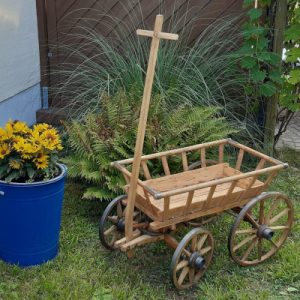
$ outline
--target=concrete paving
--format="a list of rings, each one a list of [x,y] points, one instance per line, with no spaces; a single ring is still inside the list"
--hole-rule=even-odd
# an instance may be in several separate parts
[[[298,111],[293,118],[288,126],[288,127],[285,133],[283,133],[278,142],[276,146],[276,148],[288,148],[300,151],[300,111]]]

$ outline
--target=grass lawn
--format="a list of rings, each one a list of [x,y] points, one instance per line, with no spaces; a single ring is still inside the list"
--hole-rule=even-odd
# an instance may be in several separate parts
[[[107,252],[100,244],[98,238],[98,220],[105,205],[99,203],[80,199],[80,186],[72,184],[67,185],[65,199],[61,235],[61,247],[59,256],[53,261],[40,266],[24,269],[0,262],[0,299],[136,299],[285,299],[300,299],[300,200],[300,162],[298,155],[289,154],[284,157],[292,162],[292,168],[282,172],[269,189],[284,192],[292,199],[295,209],[295,223],[292,233],[280,251],[273,257],[264,263],[254,267],[240,267],[229,258],[227,247],[227,239],[230,227],[234,218],[224,214],[206,227],[212,231],[216,243],[213,261],[204,277],[195,288],[180,292],[174,289],[169,278],[169,268],[173,252],[161,242],[137,249],[135,258],[129,260],[124,254],[117,252]]]

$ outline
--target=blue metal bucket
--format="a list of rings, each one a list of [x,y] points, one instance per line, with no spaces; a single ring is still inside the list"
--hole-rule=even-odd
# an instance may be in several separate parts
[[[59,164],[62,173],[57,177],[45,182],[27,183],[6,183],[0,180],[0,258],[9,263],[17,264],[21,266],[27,266],[40,264],[54,258],[58,252],[61,217],[64,189],[64,183],[66,175],[66,170],[65,166]]]

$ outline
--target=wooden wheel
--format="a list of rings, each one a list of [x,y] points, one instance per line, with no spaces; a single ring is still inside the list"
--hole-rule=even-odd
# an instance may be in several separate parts
[[[187,288],[196,283],[203,275],[207,269],[211,261],[213,253],[214,245],[213,237],[209,231],[199,228],[195,228],[186,234],[177,247],[172,258],[171,267],[171,279],[176,288],[181,289]]]
[[[243,266],[247,266],[259,264],[275,254],[285,241],[291,229],[293,221],[293,208],[289,199],[283,194],[275,192],[269,192],[267,193],[263,193],[257,197],[252,199],[241,211],[231,229],[229,236],[228,245],[230,254],[234,261]]]
[[[99,237],[101,242],[104,247],[110,250],[115,250],[114,243],[125,236],[125,211],[127,203],[126,198],[127,200],[127,195],[122,195],[112,200],[106,208],[100,220],[99,229]],[[135,210],[133,215],[134,223],[140,222],[143,217],[141,211]]]

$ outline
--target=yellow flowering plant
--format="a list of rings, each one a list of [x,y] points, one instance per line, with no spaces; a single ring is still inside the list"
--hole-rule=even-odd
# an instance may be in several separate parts
[[[57,155],[59,151],[63,149],[60,137],[56,129],[50,125],[45,123],[37,124],[30,128],[25,122],[9,120],[4,128],[0,128],[0,180],[3,180],[7,182],[33,182],[51,179],[59,174],[59,170],[57,166],[58,157]]]

